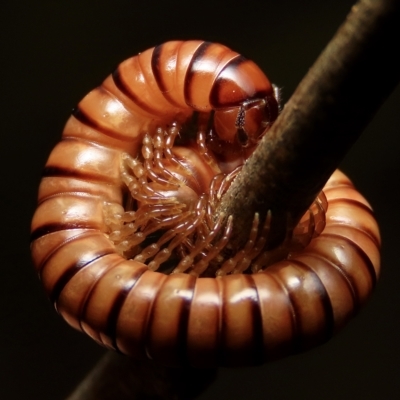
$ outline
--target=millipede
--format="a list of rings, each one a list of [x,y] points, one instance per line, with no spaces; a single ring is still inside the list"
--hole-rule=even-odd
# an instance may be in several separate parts
[[[39,189],[38,204],[32,223],[31,246],[33,261],[47,294],[63,318],[73,327],[87,334],[101,345],[137,359],[151,359],[169,366],[189,365],[201,367],[255,365],[303,351],[326,341],[349,321],[367,300],[376,282],[380,268],[380,234],[370,205],[342,172],[336,170],[295,229],[289,232],[278,249],[266,250],[271,217],[269,212],[263,221],[256,212],[246,244],[235,249],[230,240],[235,218],[218,215],[218,204],[246,161],[279,115],[279,92],[256,64],[221,44],[198,41],[170,41],[126,60],[98,87],[81,100],[66,123],[61,140],[52,151],[46,164]]]

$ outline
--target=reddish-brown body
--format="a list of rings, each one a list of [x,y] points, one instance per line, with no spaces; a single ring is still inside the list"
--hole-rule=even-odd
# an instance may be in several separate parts
[[[379,274],[379,232],[369,205],[341,172],[334,172],[324,189],[328,203],[325,229],[302,250],[253,274],[236,274],[214,277],[200,277],[179,273],[168,275],[150,270],[140,247],[135,259],[127,259],[118,253],[104,208],[124,206],[129,186],[138,207],[163,213],[164,222],[173,215],[182,225],[182,206],[196,230],[212,208],[204,206],[213,196],[209,188],[215,175],[232,171],[250,155],[259,140],[259,124],[265,129],[277,116],[277,104],[271,83],[254,64],[221,45],[190,41],[168,43],[145,52],[122,63],[114,74],[82,100],[65,127],[62,140],[51,153],[39,191],[39,204],[32,223],[32,251],[34,263],[49,296],[68,323],[103,345],[139,359],[149,357],[168,365],[190,364],[196,366],[257,364],[303,350],[325,341],[352,317],[368,297]],[[179,138],[178,146],[166,145],[171,126],[184,124],[195,112],[199,113],[199,133],[195,139]],[[191,236],[178,240],[181,253],[195,253],[192,264],[207,259],[207,254],[224,247],[226,243],[198,245]],[[135,241],[154,222],[163,218],[147,219],[134,233]],[[214,117],[215,134],[206,138],[210,112]],[[157,147],[157,139],[164,140],[164,133],[154,134],[159,126],[165,133],[165,143]],[[229,228],[208,226],[209,230],[227,229],[223,238],[229,239]],[[171,222],[162,228],[178,237]],[[137,170],[132,176],[122,173],[128,169]],[[157,199],[169,209],[161,211]],[[151,257],[161,251],[162,243]],[[212,263],[217,256],[208,256]],[[169,204],[168,193],[173,193]]]

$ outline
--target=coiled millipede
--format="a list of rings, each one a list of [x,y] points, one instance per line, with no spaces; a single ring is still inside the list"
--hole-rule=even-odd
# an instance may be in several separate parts
[[[81,101],[66,124],[61,142],[56,145],[47,162],[39,191],[39,204],[32,222],[32,251],[34,263],[49,297],[65,320],[103,345],[138,359],[151,358],[167,365],[189,364],[195,366],[258,364],[303,350],[326,341],[352,317],[369,296],[379,273],[379,231],[369,205],[344,174],[338,171],[333,174],[307,214],[280,248],[281,261],[263,248],[268,237],[269,217],[263,222],[255,215],[248,241],[242,249],[231,249],[229,241],[233,221],[230,217],[225,224],[214,214],[221,196],[278,114],[278,104],[274,87],[255,64],[222,45],[196,41],[174,41],[155,47],[125,61],[104,82]]]

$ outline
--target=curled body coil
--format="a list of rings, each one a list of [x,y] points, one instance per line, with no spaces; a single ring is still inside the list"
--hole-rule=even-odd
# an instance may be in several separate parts
[[[47,161],[39,191],[39,203],[32,222],[32,253],[34,263],[49,297],[65,320],[73,327],[84,332],[102,345],[139,359],[150,358],[167,365],[224,366],[253,365],[305,350],[326,341],[354,315],[369,297],[379,274],[379,231],[370,206],[343,173],[336,170],[324,188],[327,204],[325,228],[302,249],[293,251],[284,259],[260,269],[257,273],[235,274],[213,277],[199,277],[182,273],[166,274],[151,270],[147,261],[138,261],[147,247],[139,243],[133,257],[125,257],[112,238],[106,207],[126,207],[128,194],[132,194],[135,207],[165,214],[152,219],[163,224],[164,232],[176,233],[168,221],[174,218],[182,224],[184,214],[196,221],[208,216],[206,203],[212,196],[209,190],[216,175],[225,176],[242,164],[255,148],[260,137],[259,124],[264,132],[277,116],[278,108],[274,88],[255,64],[221,45],[195,41],[166,43],[127,60],[96,89],[89,93],[79,104],[66,124],[61,142],[56,145]],[[228,246],[229,228],[214,247],[209,243],[200,246],[194,258],[208,261],[218,257],[212,251]],[[168,137],[176,126],[183,126],[195,116],[200,134],[177,137],[177,142],[168,144]],[[179,240],[180,251],[187,255],[199,244],[188,236]],[[134,233],[136,240],[141,233],[152,230],[151,221],[147,220]],[[167,212],[152,203],[167,201],[169,191],[174,193]],[[163,152],[158,152],[157,141],[164,137]],[[127,162],[133,175],[124,178]],[[185,213],[177,200],[190,210]],[[189,171],[192,177],[186,179],[183,174]],[[162,134],[154,134],[161,127]],[[192,223],[197,228],[201,222]]]

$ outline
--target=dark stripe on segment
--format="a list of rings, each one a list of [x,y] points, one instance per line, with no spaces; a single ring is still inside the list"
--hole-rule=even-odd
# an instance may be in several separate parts
[[[75,263],[70,265],[59,278],[53,288],[49,296],[52,303],[56,303],[57,300],[65,286],[74,276],[78,272],[83,268],[97,260],[109,254],[113,254],[116,252],[109,250],[105,251],[100,251],[96,253],[93,253],[93,258],[89,261],[79,261]]]
[[[193,54],[192,58],[188,67],[184,81],[184,96],[186,104],[192,104],[193,102],[191,98],[191,92],[196,89],[192,87],[193,79],[194,75],[198,73],[197,68],[197,64],[202,61],[208,48],[212,43],[210,42],[203,42],[197,49]]]
[[[223,366],[226,358],[225,355],[226,352],[224,348],[224,339],[226,335],[225,331],[225,327],[224,318],[226,312],[225,309],[226,308],[224,298],[224,289],[223,291],[224,285],[221,279],[215,279],[219,296],[218,317],[218,326],[216,344],[216,349],[215,354],[216,364],[219,366]]]
[[[34,230],[31,234],[30,238],[32,242],[37,239],[48,234],[59,231],[71,229],[96,229],[97,231],[97,226],[92,225],[88,223],[49,223],[51,224],[46,224],[39,227]]]
[[[242,360],[237,365],[242,365],[244,360],[247,365],[259,365],[265,362],[264,355],[264,346],[263,333],[262,316],[260,306],[260,300],[257,288],[251,275],[241,275],[246,284],[242,286],[241,290],[247,291],[250,287],[253,293],[250,295],[246,293],[246,294],[241,301],[249,301],[250,305],[252,321],[252,327],[253,337],[251,345],[246,351],[252,352],[248,358],[247,354],[238,355]],[[220,293],[220,297],[222,300],[220,304],[220,314],[216,355],[217,364],[224,367],[228,367],[232,366],[232,356],[228,353],[230,352],[225,343],[225,339],[228,335],[227,331],[229,330],[227,323],[227,296],[224,290],[227,286],[221,283],[218,287]]]
[[[177,351],[178,356],[180,360],[183,365],[188,365],[187,348],[187,344],[188,326],[190,309],[194,294],[194,290],[196,282],[196,277],[190,276],[189,286],[185,289],[185,293],[189,292],[190,294],[181,298],[183,300],[180,312],[180,316],[178,324],[177,339],[178,346]]]
[[[223,86],[226,81],[218,76],[227,68],[238,69],[243,62],[247,61],[247,59],[241,55],[238,55],[227,63],[216,78],[210,93],[210,103],[214,106],[222,106],[220,103],[220,96],[219,94],[221,90],[221,86]],[[232,104],[224,103],[224,107],[234,106],[238,106],[238,103]]]
[[[373,289],[376,285],[377,281],[377,277],[375,269],[371,261],[365,252],[353,241],[347,238],[337,234],[329,233],[323,233],[319,236],[321,237],[325,237],[335,239],[343,240],[348,243],[351,244],[356,251],[357,253],[364,262],[369,273],[372,283],[372,284]],[[352,279],[351,277],[346,274],[350,282],[353,284]],[[344,274],[345,272],[339,267],[341,266],[336,266],[342,270]]]
[[[362,203],[356,200],[352,199],[339,197],[340,198],[337,198],[329,200],[329,204],[333,204],[337,203],[344,202],[350,205],[354,205],[361,208],[365,210],[372,215],[373,215],[373,213],[372,211],[369,207]],[[335,190],[338,187],[334,187]],[[325,188],[324,191],[325,193]]]
[[[118,89],[127,97],[134,103],[143,110],[151,114],[152,115],[158,114],[155,109],[151,108],[147,103],[142,101],[129,87],[123,80],[120,72],[118,67],[112,74],[112,77],[115,84]],[[134,71],[132,71],[132,73],[137,73]]]
[[[344,188],[351,189],[355,190],[355,187],[351,184],[349,183],[347,179],[344,178],[334,179],[332,186],[325,187],[324,186],[323,191],[325,194],[331,191],[336,189],[340,189]]]
[[[120,352],[117,345],[116,331],[119,314],[122,307],[124,303],[126,298],[144,272],[148,271],[148,267],[144,265],[141,269],[135,269],[130,279],[128,280],[115,298],[107,319],[107,325],[105,329],[104,334],[111,338],[112,342],[112,345],[116,351]],[[92,287],[89,293],[84,302],[84,306],[81,310],[79,320],[81,321],[86,313],[88,304],[92,295],[93,291],[101,279],[101,276]],[[117,267],[121,263],[118,263],[112,267],[112,269]],[[109,272],[110,270],[106,271]]]
[[[187,340],[189,316],[191,303],[194,295],[194,289],[197,278],[188,274],[189,280],[189,286],[179,290],[179,297],[182,301],[180,309],[178,313],[179,317],[177,329],[177,338],[176,342],[177,346],[176,351],[179,361],[178,363],[182,365],[188,365],[187,348]],[[146,327],[146,331],[144,335],[145,338],[149,336],[148,331],[154,320],[154,304],[157,300],[157,296],[161,293],[165,284],[168,283],[168,279],[165,279],[159,289],[150,306]],[[146,341],[145,346],[148,357],[151,358],[151,354],[149,354],[148,349],[149,348],[147,340]],[[190,291],[190,296],[185,294]]]
[[[339,198],[341,197],[329,200],[329,204],[333,204],[337,203],[344,202],[350,205],[354,205],[363,209],[369,213],[369,214],[373,215],[373,213],[371,209],[369,207],[362,203],[356,200],[347,198]]]
[[[226,80],[219,76],[227,69],[230,68],[233,70],[239,70],[242,63],[249,61],[240,54],[232,59],[225,65],[216,78],[210,92],[210,104],[211,104],[217,107],[233,107],[238,106],[236,101],[232,103],[224,102],[222,105],[220,102],[219,94],[222,90],[222,87],[226,84]],[[250,97],[250,93],[246,98],[243,98],[243,101],[248,100],[262,98],[264,98],[271,94],[266,91],[256,91]]]
[[[241,64],[245,62],[250,61],[242,55],[238,54],[238,55],[231,59],[223,68],[220,72],[221,73],[226,69],[228,68],[239,69]]]
[[[156,46],[153,51],[151,61],[151,66],[154,78],[159,88],[160,92],[169,103],[174,106],[181,108],[182,106],[176,102],[172,96],[171,96],[169,91],[164,80],[164,72],[163,65],[161,65],[161,55],[164,44]],[[179,51],[179,48],[176,50]]]
[[[253,361],[251,365],[260,365],[265,362],[264,357],[264,346],[263,333],[262,316],[260,306],[260,300],[257,288],[251,275],[243,275],[248,285],[254,292],[254,296],[248,297],[251,301],[251,309],[253,325],[252,356]]]
[[[292,353],[296,353],[301,351],[302,346],[301,345],[299,323],[296,313],[296,308],[293,300],[289,291],[280,278],[274,274],[268,274],[281,288],[287,297],[289,306],[290,306],[291,311],[292,331],[293,329],[292,336],[293,338],[291,342],[292,346]]]
[[[342,277],[348,288],[352,298],[354,307],[353,316],[357,313],[360,308],[360,306],[356,292],[354,288],[353,283],[351,279],[347,273],[337,265],[327,258],[319,254],[313,253],[308,254],[314,258],[321,260],[334,268]],[[306,254],[307,256],[307,253],[303,253]]]
[[[225,337],[227,336],[226,331],[227,331],[226,326],[227,328],[226,319],[226,305],[227,303],[225,297],[226,295],[224,289],[223,291],[225,285],[217,285],[220,292],[220,298],[222,299],[220,307],[220,314],[219,327],[218,331],[219,333],[217,343],[217,349],[216,353],[217,365],[224,367],[229,367],[229,364],[227,354],[227,350],[225,344]]]
[[[357,207],[368,213],[374,220],[375,218],[374,212],[369,208],[369,207],[362,203],[356,200],[345,198],[339,198],[335,199],[329,200],[329,205],[333,205],[336,203],[343,203],[343,202],[351,207]],[[368,230],[368,231],[357,228],[357,226],[351,226],[351,229],[352,228],[360,231],[366,234],[373,240],[379,250],[380,245],[379,238],[372,231]],[[350,226],[351,225],[344,225],[346,226]]]
[[[40,265],[38,265],[37,269],[38,271],[39,279],[42,279],[42,271],[45,266],[54,254],[56,254],[58,250],[59,250],[66,245],[77,240],[81,239],[82,237],[89,236],[93,235],[98,233],[98,231],[92,230],[84,230],[83,232],[81,231],[76,235],[68,238],[64,240],[56,246],[52,248],[52,249],[42,261]]]
[[[312,275],[314,281],[317,283],[318,287],[319,297],[321,301],[324,312],[325,320],[325,328],[324,337],[325,341],[329,340],[333,335],[335,323],[334,322],[334,316],[333,309],[330,298],[328,294],[324,285],[316,272],[306,264],[300,261],[296,260],[290,260],[291,263],[297,265],[303,269],[307,270],[307,273]]]
[[[95,174],[85,173],[81,169],[64,168],[56,166],[50,166],[46,166],[43,170],[42,175],[43,178],[50,177],[65,177],[82,180],[90,182],[103,183],[112,184],[115,182],[110,179],[109,180],[107,175],[102,175],[100,176]]]
[[[165,83],[163,79],[163,73],[160,64],[160,58],[164,44],[155,47],[152,54],[151,63],[152,71],[155,79],[159,88],[162,93],[166,91],[167,89]]]
[[[130,138],[119,134],[113,130],[112,130],[100,125],[96,120],[92,118],[86,113],[78,106],[72,110],[72,115],[80,122],[90,128],[100,132],[105,135],[121,141],[127,142],[131,142],[133,140]]]

